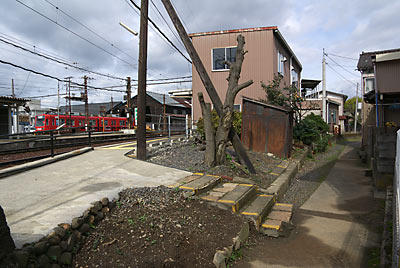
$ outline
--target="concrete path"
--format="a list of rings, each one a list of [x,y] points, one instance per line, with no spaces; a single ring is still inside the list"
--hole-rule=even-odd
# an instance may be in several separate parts
[[[73,217],[81,216],[85,209],[89,207],[91,202],[97,201],[104,197],[111,199],[115,198],[122,189],[129,187],[135,187],[168,185],[192,173],[140,161],[123,155],[135,146],[134,142],[122,145],[103,148],[97,148],[93,151],[19,174],[0,179],[0,203],[4,209],[11,232],[18,248],[25,243],[36,241],[48,233],[61,222],[70,223]]]
[[[366,267],[366,251],[370,248],[378,245],[378,236],[368,222],[368,218],[379,203],[373,196],[373,191],[370,178],[364,176],[364,167],[357,156],[356,149],[360,147],[358,142],[347,146],[326,179],[303,206],[295,211],[293,220],[295,228],[289,238],[267,239],[260,245],[250,251],[248,255],[237,267],[248,267],[252,268],[265,267],[281,268],[286,267]]]

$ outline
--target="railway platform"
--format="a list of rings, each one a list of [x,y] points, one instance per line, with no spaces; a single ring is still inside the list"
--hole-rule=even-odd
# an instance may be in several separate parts
[[[105,197],[111,199],[115,198],[122,189],[130,187],[137,187],[167,185],[173,184],[178,180],[192,174],[188,172],[153,164],[124,156],[124,154],[130,151],[136,146],[135,142],[103,147],[96,147],[93,151],[61,161],[4,178],[0,179],[0,203],[4,209],[11,232],[17,246],[20,247],[25,243],[36,241],[48,233],[60,223],[70,223],[72,218],[80,216],[93,202]]]

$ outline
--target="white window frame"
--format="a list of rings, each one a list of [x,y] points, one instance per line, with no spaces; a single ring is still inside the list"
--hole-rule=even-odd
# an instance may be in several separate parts
[[[223,49],[221,48],[225,49],[225,61],[227,60],[226,55],[227,55],[226,51],[227,49],[236,48],[237,50],[237,46],[230,46],[226,47],[216,47],[211,49],[211,63],[212,71],[217,71],[215,72],[222,71],[228,71],[229,69],[230,68],[220,69],[214,69],[214,49]],[[224,65],[227,67],[227,64]]]
[[[277,57],[277,67],[278,73],[282,75],[283,77],[285,74],[285,70],[284,72],[285,66],[285,60],[286,62],[284,55],[279,51],[278,50]]]

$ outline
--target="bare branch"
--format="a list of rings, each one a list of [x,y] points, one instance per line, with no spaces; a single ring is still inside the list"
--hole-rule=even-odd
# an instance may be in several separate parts
[[[253,84],[253,80],[250,80],[246,82],[241,84],[234,88],[233,93],[236,98],[236,96],[242,89],[243,89]]]

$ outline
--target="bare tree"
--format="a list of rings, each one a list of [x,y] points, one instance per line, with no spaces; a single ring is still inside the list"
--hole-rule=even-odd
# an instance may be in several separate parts
[[[229,75],[227,79],[228,83],[228,87],[221,115],[220,116],[219,123],[214,140],[207,136],[207,131],[206,132],[206,141],[215,140],[215,152],[206,151],[206,157],[208,164],[215,162],[216,165],[221,165],[225,163],[226,159],[226,149],[229,139],[229,132],[232,128],[234,107],[234,101],[238,93],[243,89],[251,85],[253,82],[252,80],[239,84],[240,75],[245,54],[248,52],[244,50],[245,39],[242,35],[238,35],[237,39],[238,45],[236,52],[236,58],[235,62],[225,62],[230,68]],[[208,118],[204,117],[204,125],[212,126],[211,116]],[[204,110],[205,106],[204,99],[201,100],[199,94],[199,101],[204,104],[201,106],[203,115],[208,112]],[[209,160],[215,157],[215,161],[211,161]],[[214,134],[211,131],[208,135]]]

